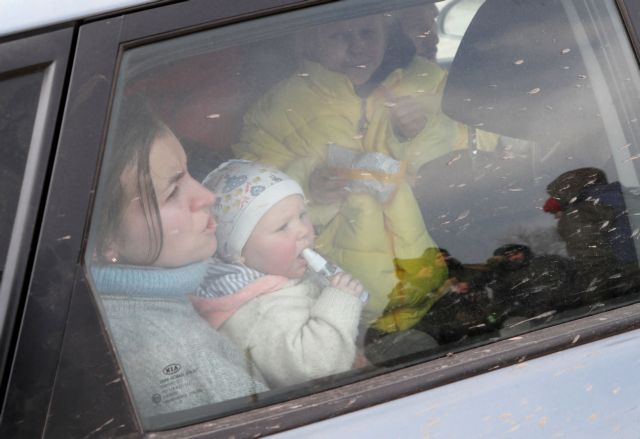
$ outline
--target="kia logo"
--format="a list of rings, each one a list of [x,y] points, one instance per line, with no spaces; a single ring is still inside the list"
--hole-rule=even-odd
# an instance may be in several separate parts
[[[163,368],[163,373],[166,375],[172,375],[180,371],[181,369],[181,365],[177,364],[171,364]]]

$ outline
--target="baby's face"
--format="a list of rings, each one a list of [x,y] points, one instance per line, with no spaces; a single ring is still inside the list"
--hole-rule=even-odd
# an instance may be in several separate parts
[[[243,249],[243,256],[246,265],[259,271],[267,274],[284,276],[290,278],[301,278],[306,270],[307,264],[301,253],[303,249],[313,246],[314,232],[311,222],[307,214],[305,203],[301,195],[291,195],[276,203],[260,220],[254,229]]]
[[[382,15],[371,16],[327,24],[316,30],[316,38],[312,40],[310,46],[311,58],[328,69],[347,75],[354,85],[361,85],[367,82],[383,60],[386,44],[386,33]]]

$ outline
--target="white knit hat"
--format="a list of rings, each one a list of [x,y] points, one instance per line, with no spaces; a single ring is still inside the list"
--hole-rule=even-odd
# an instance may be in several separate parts
[[[240,261],[242,250],[259,220],[278,202],[291,195],[300,195],[304,197],[303,191],[298,183],[279,170],[270,166],[246,160],[229,160],[210,172],[203,181],[203,185],[215,193],[217,198],[211,210],[218,223],[216,234],[218,243],[217,256],[226,261],[231,263]]]

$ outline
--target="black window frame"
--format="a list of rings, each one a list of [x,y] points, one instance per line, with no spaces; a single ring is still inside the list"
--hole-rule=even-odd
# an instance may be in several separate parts
[[[0,429],[10,437],[30,435],[75,437],[96,431],[106,435],[143,434],[124,383],[82,264],[88,226],[120,59],[127,48],[200,30],[329,2],[325,0],[248,0],[244,2],[221,0],[213,7],[209,0],[191,0],[158,6],[85,24],[79,29],[67,101],[37,248],[35,252],[23,322],[5,404],[5,411]],[[491,344],[490,353],[484,346],[390,372],[345,386],[277,404],[178,429],[156,433],[157,437],[212,436],[254,437],[293,428],[423,391],[489,371],[631,330],[640,328],[640,303],[593,315]],[[629,1],[617,0],[638,57],[640,53],[636,25],[640,25],[640,7]]]
[[[28,35],[18,39],[5,38],[0,43],[0,76],[12,72],[40,72],[42,76],[34,124],[31,134],[30,144],[21,185],[17,209],[0,289],[0,374],[1,379],[0,396],[4,395],[16,340],[35,246],[50,167],[53,142],[59,122],[59,114],[68,72],[68,61],[71,55],[74,37],[74,28],[64,27],[46,33]]]
[[[635,51],[637,56],[640,52],[640,4],[637,2],[626,0],[616,0],[619,9],[624,22],[632,45]]]

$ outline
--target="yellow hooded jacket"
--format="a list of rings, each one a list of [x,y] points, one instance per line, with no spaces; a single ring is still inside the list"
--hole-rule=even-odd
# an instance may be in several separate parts
[[[459,137],[458,125],[440,111],[441,94],[447,72],[424,58],[416,57],[407,68],[394,70],[368,98],[359,98],[347,76],[326,69],[316,62],[305,61],[297,72],[263,96],[246,115],[240,142],[232,147],[239,158],[261,161],[277,166],[300,183],[307,194],[309,176],[316,166],[326,161],[328,145],[333,143],[362,152],[380,152],[409,163],[409,174],[416,171],[421,165],[451,151]],[[393,324],[377,322],[374,326],[387,332],[409,328],[421,318],[434,301],[435,290],[412,289],[411,297],[407,299],[407,288],[400,288],[394,261],[401,259],[420,260],[426,249],[436,247],[426,231],[421,212],[407,182],[400,184],[395,197],[383,205],[370,194],[353,193],[343,202],[330,205],[312,205],[309,212],[318,233],[316,248],[361,281],[370,294],[370,300],[363,314],[365,321],[372,322],[393,309]],[[397,139],[389,122],[390,99],[407,95],[419,97],[427,109],[428,120],[424,129],[414,139]],[[446,277],[446,265],[435,264],[428,271],[435,281],[429,283],[429,287],[441,284]],[[402,308],[412,308],[410,312],[403,313]],[[433,264],[434,258],[426,258],[429,264]]]

